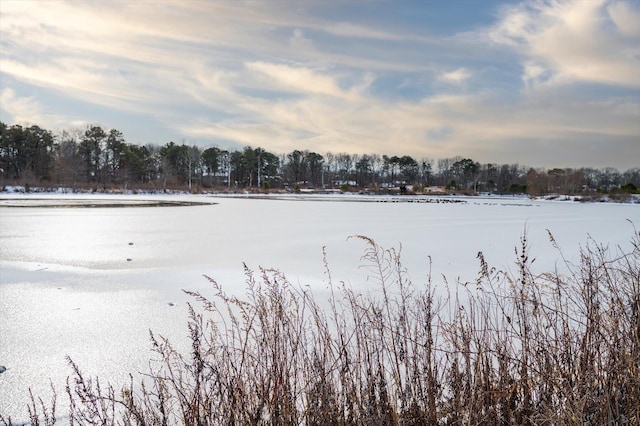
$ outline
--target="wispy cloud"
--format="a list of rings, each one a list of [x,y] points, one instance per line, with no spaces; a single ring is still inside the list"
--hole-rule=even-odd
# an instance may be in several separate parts
[[[40,105],[33,97],[18,97],[13,90],[9,88],[5,88],[0,91],[0,101],[1,109],[11,116],[14,122],[24,124],[35,124],[42,121],[43,117]]]
[[[608,5],[607,10],[611,19],[621,34],[627,36],[636,38],[640,36],[640,9],[636,3],[634,4],[627,2],[616,2]]]
[[[333,78],[326,76],[304,67],[295,67],[279,64],[273,64],[262,62],[253,62],[246,64],[248,68],[261,74],[258,78],[265,75],[267,79],[264,87],[299,93],[326,95],[344,98],[349,94],[341,89]]]
[[[512,47],[526,62],[524,78],[529,86],[536,84],[564,84],[576,82],[590,82],[640,88],[640,41],[637,28],[640,28],[640,14],[635,3],[621,1],[613,3],[602,0],[591,1],[529,2],[504,8],[501,18],[489,33],[491,40]]]
[[[463,67],[462,67],[455,70],[441,73],[438,77],[438,79],[444,82],[452,84],[462,84],[471,77],[470,71]]]
[[[368,152],[408,154],[419,157],[468,156],[484,161],[516,160],[518,152],[526,152],[525,160],[542,165],[557,161],[574,161],[558,154],[561,147],[593,149],[597,140],[616,148],[617,164],[628,164],[640,148],[628,142],[639,138],[640,12],[636,2],[595,0],[591,1],[529,1],[507,4],[488,15],[494,19],[453,27],[420,1],[410,6],[416,10],[400,10],[391,3],[375,1],[356,9],[351,2],[154,2],[65,2],[7,1],[0,8],[0,63],[3,116],[53,126],[80,119],[120,128],[126,134],[140,125],[140,116],[153,121],[158,129],[145,140],[163,144],[176,133],[205,145],[258,146],[281,153],[296,149],[361,153]],[[70,104],[87,106],[83,109],[67,109]],[[482,3],[494,9],[499,3]]]
[[[83,126],[88,123],[80,118],[73,118],[51,112],[47,112],[35,96],[28,96],[26,97],[17,95],[13,89],[9,88],[3,88],[0,92],[0,110],[3,120],[7,116],[11,118],[11,123],[27,126],[38,125],[42,126],[45,122],[49,129],[56,131],[68,127],[74,127]]]

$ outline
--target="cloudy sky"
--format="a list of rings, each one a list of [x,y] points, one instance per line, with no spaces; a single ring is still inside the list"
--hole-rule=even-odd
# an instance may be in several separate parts
[[[394,0],[114,1],[1,0],[0,5],[0,119],[7,124],[36,124],[55,131],[96,124],[122,131],[129,143],[161,145],[171,141],[233,149],[249,145],[284,154],[298,148],[320,152],[374,153],[436,159],[460,155],[482,162],[517,163],[538,167],[614,166],[622,170],[640,165],[640,2],[634,0],[523,1],[437,0],[398,1]]]

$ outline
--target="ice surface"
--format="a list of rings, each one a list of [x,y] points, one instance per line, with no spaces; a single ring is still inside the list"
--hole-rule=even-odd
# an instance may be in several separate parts
[[[474,280],[478,271],[477,251],[483,251],[489,264],[504,269],[514,269],[514,250],[526,228],[537,270],[553,269],[557,254],[548,241],[546,229],[551,231],[569,259],[576,257],[579,244],[585,244],[589,236],[605,244],[626,246],[634,229],[628,220],[639,223],[640,205],[597,204],[491,197],[456,198],[457,203],[433,203],[421,198],[342,196],[311,197],[306,195],[281,198],[169,196],[110,197],[116,200],[194,200],[218,203],[198,206],[163,208],[104,207],[91,209],[67,208],[18,208],[0,207],[0,364],[7,369],[0,377],[0,413],[25,421],[28,387],[47,401],[50,379],[61,394],[70,371],[64,359],[69,354],[88,376],[99,376],[117,383],[127,380],[128,373],[147,372],[150,353],[149,328],[179,344],[187,345],[186,304],[190,300],[181,289],[209,291],[211,287],[202,274],[213,277],[229,292],[244,293],[243,261],[253,270],[261,266],[281,269],[292,282],[310,286],[319,298],[326,292],[323,246],[335,281],[344,281],[361,292],[368,289],[366,270],[359,267],[365,244],[348,236],[363,234],[385,247],[402,247],[402,258],[415,285],[425,283],[431,257],[434,282],[438,286],[444,273],[450,280]],[[90,196],[74,196],[74,203],[95,199]],[[58,203],[67,194],[46,196]]]

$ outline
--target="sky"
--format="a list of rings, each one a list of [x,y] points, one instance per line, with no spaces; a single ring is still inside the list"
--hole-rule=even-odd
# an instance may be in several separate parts
[[[122,131],[128,143],[162,145],[171,141],[227,149],[258,147],[283,155],[296,149],[337,153],[410,155],[417,159],[463,157],[484,163],[515,163],[535,167],[615,167],[621,170],[640,166],[640,0],[514,1],[482,0],[391,0],[119,1],[0,0],[0,120],[6,124],[37,125],[58,132],[95,125]]]

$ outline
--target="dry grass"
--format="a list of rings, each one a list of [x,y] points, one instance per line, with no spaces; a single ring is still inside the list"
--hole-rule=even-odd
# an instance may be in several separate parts
[[[425,284],[412,285],[402,267],[399,251],[383,249],[366,237],[356,236],[366,244],[362,262],[368,269],[377,296],[357,294],[341,283],[334,282],[327,266],[327,281],[332,292],[328,305],[289,281],[280,271],[261,269],[257,272],[246,268],[247,294],[243,298],[228,296],[212,278],[213,296],[191,293],[203,309],[190,308],[191,353],[178,353],[167,340],[152,334],[151,339],[156,358],[148,375],[138,384],[133,381],[121,390],[84,377],[78,367],[69,359],[73,372],[66,389],[71,400],[69,422],[74,425],[361,425],[640,424],[640,234],[634,229],[630,251],[615,252],[592,241],[582,248],[578,264],[567,262],[550,234],[550,243],[556,247],[564,272],[531,273],[526,234],[516,254],[519,271],[517,277],[491,268],[479,252],[480,271],[476,282],[455,286],[456,291],[437,290],[429,277]],[[32,399],[31,418],[33,425],[55,424],[55,400],[50,406]],[[0,417],[6,426],[12,421]]]

